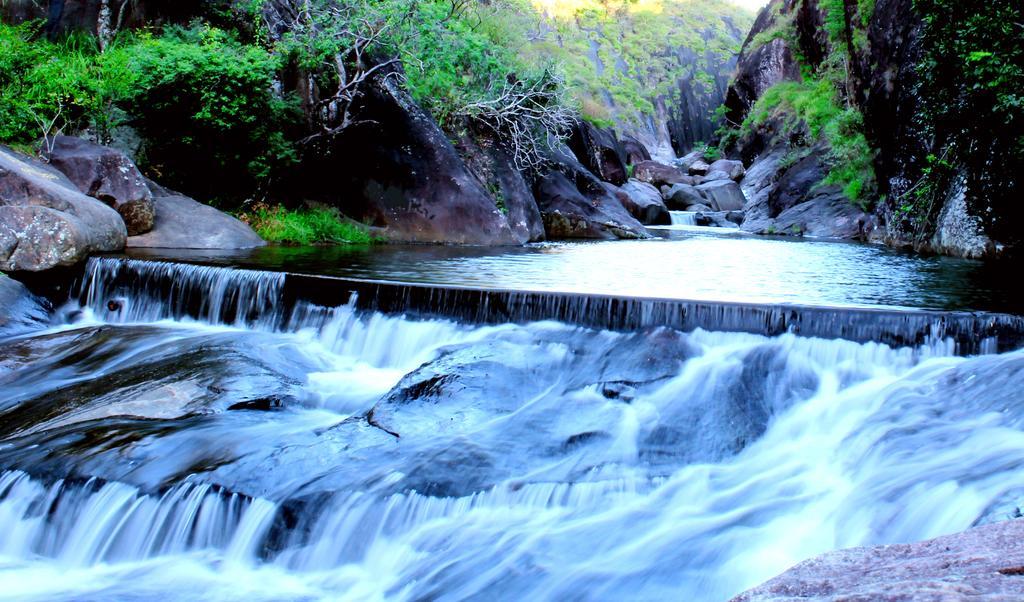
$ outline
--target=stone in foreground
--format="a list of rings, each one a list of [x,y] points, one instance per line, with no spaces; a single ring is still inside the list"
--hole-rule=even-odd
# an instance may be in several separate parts
[[[125,225],[118,213],[101,202],[83,194],[60,172],[46,165],[0,146],[0,271],[41,271],[60,266],[74,265],[91,253],[120,251],[124,248],[127,235]]]
[[[735,598],[733,602],[790,602],[812,600],[871,602],[968,600],[990,602],[1024,600],[1024,520],[1014,520],[976,528],[957,534],[919,543],[857,548],[828,553],[800,564],[768,582]]]

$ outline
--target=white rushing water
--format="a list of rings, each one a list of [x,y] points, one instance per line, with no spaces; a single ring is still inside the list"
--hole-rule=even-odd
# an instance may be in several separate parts
[[[219,320],[211,298],[201,320],[173,318],[153,300],[122,298],[113,310],[98,293],[79,323],[0,342],[0,384],[6,421],[15,407],[101,378],[101,393],[135,409],[148,387],[126,379],[132,366],[153,359],[158,344],[214,350],[217,358],[243,351],[288,373],[295,400],[276,412],[222,411],[220,398],[245,398],[274,379],[218,383],[209,406],[159,420],[173,429],[152,433],[148,422],[131,423],[139,437],[123,443],[59,426],[31,435],[13,432],[0,444],[0,599],[37,600],[311,600],[526,599],[723,600],[817,553],[848,546],[917,540],[963,529],[981,519],[1008,515],[1024,492],[1024,353],[957,359],[946,341],[915,349],[814,339],[656,329],[642,333],[601,332],[552,323],[482,327],[301,305],[284,320]],[[82,357],[89,335],[127,341],[122,349]],[[181,358],[199,388],[212,376]],[[197,449],[218,458],[217,462],[182,457]],[[53,386],[39,382],[39,373],[52,374]]]

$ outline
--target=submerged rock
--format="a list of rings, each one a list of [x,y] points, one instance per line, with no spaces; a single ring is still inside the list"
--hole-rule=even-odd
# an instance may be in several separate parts
[[[124,220],[129,236],[143,234],[153,229],[155,218],[153,195],[135,164],[123,153],[118,150],[98,145],[76,137],[59,136],[54,139],[52,149],[47,151],[48,163],[64,174],[81,192],[99,200],[116,210]]]
[[[127,235],[125,225],[118,213],[101,202],[83,194],[62,174],[51,167],[0,146],[0,271],[40,271],[59,266],[75,265],[90,253],[119,251],[124,248]]]
[[[804,562],[766,583],[735,598],[732,602],[778,602],[798,600],[859,600],[876,602],[957,600],[1004,601],[1024,599],[1024,521],[1014,520],[986,526],[919,543],[857,548],[832,552]]]

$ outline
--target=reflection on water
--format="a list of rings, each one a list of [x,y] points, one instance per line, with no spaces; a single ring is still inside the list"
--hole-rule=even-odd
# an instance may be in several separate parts
[[[995,273],[1000,270],[980,262],[940,257],[920,257],[870,245],[760,237],[706,229],[684,228],[658,231],[660,238],[644,241],[543,243],[524,247],[472,247],[401,245],[331,247],[272,247],[250,251],[218,254],[207,251],[135,250],[131,254],[137,257],[177,259],[358,278],[479,287],[591,293],[704,300],[833,305],[880,306],[1021,312],[1022,307]]]

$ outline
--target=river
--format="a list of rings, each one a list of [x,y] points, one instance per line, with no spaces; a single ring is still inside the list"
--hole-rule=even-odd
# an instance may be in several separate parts
[[[920,540],[1015,515],[1024,492],[1024,351],[979,354],[946,335],[953,315],[891,311],[932,325],[905,345],[876,343],[891,327],[882,314],[848,307],[989,309],[998,304],[995,289],[975,288],[981,264],[912,257],[862,246],[752,239],[733,255],[711,252],[732,233],[683,233],[684,238],[632,243],[543,245],[520,251],[394,248],[350,251],[280,250],[240,256],[190,255],[189,260],[261,270],[94,258],[59,306],[21,302],[5,311],[18,314],[0,338],[0,596],[20,600],[426,600],[499,599],[576,600],[724,600],[813,555],[840,547]],[[308,298],[294,291],[283,269],[395,281],[551,291],[570,279],[565,291],[701,299],[718,309],[722,331],[669,324],[647,304],[629,309],[650,318],[628,327],[601,328],[608,307],[587,296],[557,297],[577,308],[557,321],[537,318],[552,305],[513,295],[502,299],[503,319],[468,319],[429,288],[401,296],[410,306],[375,310],[362,288],[344,302],[322,303],[321,281],[304,282]],[[790,302],[830,306],[850,320],[877,320],[860,340],[751,332],[750,308],[719,303]],[[972,315],[979,341],[1005,337],[1005,322]],[[747,262],[752,281],[719,273]]]

